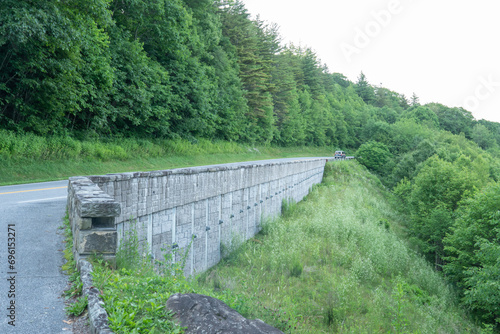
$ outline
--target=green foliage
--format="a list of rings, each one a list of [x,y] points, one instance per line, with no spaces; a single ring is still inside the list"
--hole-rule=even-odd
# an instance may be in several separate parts
[[[473,123],[474,119],[472,113],[462,108],[450,108],[438,103],[432,103],[425,106],[433,110],[436,114],[439,120],[440,129],[441,128],[454,134],[458,134],[463,133],[468,137],[470,136]]]
[[[131,222],[130,227],[122,239],[116,255],[117,271],[113,269],[101,260],[94,261],[94,284],[100,287],[110,323],[110,328],[116,332],[125,333],[181,333],[181,327],[173,321],[173,315],[168,313],[165,309],[165,303],[170,295],[177,292],[183,293],[192,292],[193,288],[184,275],[184,265],[190,247],[187,248],[182,260],[174,263],[171,258],[176,254],[163,250],[165,254],[164,259],[152,261],[145,251],[145,245],[140,243],[135,225]]]
[[[431,109],[427,107],[423,106],[416,106],[418,107],[413,107],[407,110],[402,116],[403,118],[416,120],[418,123],[423,125],[429,128],[437,128],[439,124],[439,120],[435,112]]]
[[[191,245],[186,248],[183,254],[170,250],[162,249],[164,260],[153,260],[143,252],[143,248],[137,237],[137,229],[132,225],[122,241],[117,254],[117,270],[113,269],[102,260],[94,261],[93,283],[101,290],[105,308],[108,314],[109,326],[114,332],[125,333],[182,333],[182,328],[174,319],[172,314],[165,309],[166,302],[173,293],[191,293],[195,292],[220,298],[233,308],[242,314],[246,313],[246,299],[226,290],[221,290],[213,292],[200,288],[196,281],[187,279],[184,274],[184,268]],[[177,261],[173,261],[173,257],[177,257]]]
[[[499,258],[500,226],[499,222],[500,190],[500,184],[492,183],[460,206],[458,218],[452,228],[451,232],[444,240],[447,253],[445,270],[450,280],[458,285],[462,289],[464,303],[485,322],[498,324],[499,313],[498,308],[499,293],[498,286],[498,272],[500,268]]]
[[[375,91],[364,78],[355,86],[338,73],[331,74],[310,48],[281,45],[277,25],[251,19],[243,3],[239,1],[184,1],[178,0],[130,1],[95,0],[91,5],[83,1],[63,2],[57,1],[35,2],[6,0],[0,8],[1,31],[0,50],[1,68],[0,83],[0,128],[43,135],[73,136],[77,138],[106,138],[112,136],[143,138],[196,139],[203,138],[266,144],[356,147],[361,143],[359,135],[364,121],[366,92],[377,93],[375,105],[385,108],[378,114],[377,119],[394,123],[400,112],[399,95],[379,86]]]
[[[153,169],[158,165],[189,165],[209,154],[261,154],[245,144],[293,146],[303,145],[354,151],[361,164],[377,174],[383,184],[394,189],[409,215],[407,227],[416,244],[439,269],[442,264],[444,237],[472,203],[463,200],[493,181],[500,181],[500,123],[475,120],[469,111],[433,103],[422,106],[415,94],[409,99],[384,87],[371,85],[362,72],[355,84],[339,73],[331,73],[311,48],[282,44],[277,25],[252,18],[240,0],[100,0],[48,1],[5,0],[0,3],[0,170],[3,183],[39,172],[52,178],[66,177],[75,170],[67,166],[79,166],[78,173],[103,170],[109,165],[112,170],[133,168],[126,162],[141,160],[141,168]],[[477,270],[461,268],[454,283],[468,284],[463,293],[474,312],[491,307],[482,299],[495,269],[488,254],[494,254],[488,238],[484,242],[467,233],[467,241],[485,264]],[[340,330],[347,307],[325,307],[326,322]],[[301,257],[283,264],[293,278],[303,278],[307,265]],[[370,264],[359,260],[352,262],[360,280],[371,281],[374,277]],[[493,325],[495,315],[488,313],[486,321]],[[331,300],[342,300],[339,294],[332,294]],[[293,206],[290,215],[296,214]]]
[[[65,308],[65,311],[67,315],[76,317],[81,315],[87,307],[87,296],[82,296],[82,291],[83,285],[80,276],[73,254],[73,237],[68,214],[67,211],[63,220],[63,224],[60,228],[64,230],[65,243],[64,256],[67,262],[61,267],[69,276],[70,283],[68,288],[64,291],[64,295],[67,301]]]
[[[497,329],[500,324],[500,312],[497,307],[500,303],[500,283],[498,278],[500,274],[500,246],[498,243],[498,236],[496,242],[491,242],[487,240],[481,240],[477,242],[476,246],[478,250],[476,254],[478,262],[480,263],[480,267],[469,267],[465,273],[466,277],[464,283],[467,288],[464,292],[463,303],[477,314],[480,319],[488,323],[496,323]]]
[[[472,140],[478,144],[478,146],[484,149],[487,149],[498,145],[496,141],[495,140],[494,136],[489,130],[487,127],[481,124],[476,124],[472,130],[471,134]]]
[[[392,155],[386,145],[380,142],[373,141],[369,141],[369,142],[362,144],[359,148],[356,153],[356,157],[358,161],[369,169],[377,173],[381,174],[384,172],[385,166],[389,161]]]
[[[369,85],[369,84],[363,72],[361,72],[358,78],[358,80],[355,86],[357,94],[362,98],[365,103],[370,104],[374,102],[375,102],[375,96],[373,87]]]
[[[78,298],[77,297],[76,301],[66,307],[66,314],[69,315],[74,316],[78,316],[82,314],[85,310],[87,307],[88,302],[87,297],[88,296],[82,296]]]
[[[393,233],[405,218],[396,214],[386,199],[387,194],[378,180],[354,161],[330,163],[326,170],[324,184],[314,189],[305,202],[298,203],[281,218],[267,224],[265,232],[248,241],[228,260],[224,260],[197,281],[206,289],[230,290],[233,296],[246,300],[245,317],[258,318],[287,333],[313,333],[330,332],[363,333],[381,332],[388,333],[428,333],[435,332],[458,333],[479,331],[456,306],[454,293],[438,273],[434,272],[430,265]],[[387,221],[392,227],[387,230],[381,221]]]
[[[475,190],[477,176],[468,169],[462,169],[458,163],[452,163],[442,160],[435,155],[427,160],[413,180],[411,185],[403,183],[400,189],[396,188],[395,192],[403,196],[406,202],[408,210],[412,219],[408,225],[412,235],[420,246],[422,251],[433,261],[437,268],[441,267],[443,255],[443,239],[453,223],[453,214],[461,200],[471,195]]]
[[[64,134],[75,125],[77,119],[85,122],[86,129],[90,129],[94,124],[90,117],[102,118],[103,108],[112,85],[113,73],[109,60],[108,49],[109,39],[102,29],[111,23],[111,14],[107,9],[108,1],[93,1],[93,6],[89,6],[83,1],[64,2],[54,1],[31,2],[25,1],[2,1],[0,8],[0,58],[2,58],[0,99],[2,106],[0,124],[3,128],[32,131],[41,134],[53,133]],[[94,99],[94,103],[88,104],[90,99]]]

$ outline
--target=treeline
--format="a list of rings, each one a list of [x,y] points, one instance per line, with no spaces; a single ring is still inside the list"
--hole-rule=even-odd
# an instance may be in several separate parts
[[[358,143],[354,134],[360,128],[364,104],[351,85],[342,75],[329,73],[310,49],[282,46],[276,26],[258,20],[252,21],[242,3],[235,1],[189,0],[96,0],[48,1],[5,0],[0,3],[0,128],[19,132],[30,132],[41,135],[67,135],[83,137],[122,136],[154,138],[203,138],[245,142],[290,145],[302,144],[352,146]]]
[[[463,132],[484,148],[492,147],[500,141],[498,123],[475,122],[470,113],[462,109],[434,105],[427,109],[415,109],[419,100],[415,95],[409,101],[405,96],[381,87],[371,87],[362,73],[355,84],[338,73],[331,73],[311,49],[282,44],[277,26],[257,19],[253,21],[241,1],[225,0],[83,0],[57,1],[5,0],[0,3],[0,128],[19,132],[30,132],[41,135],[69,135],[84,138],[110,136],[153,138],[200,138],[284,145],[327,145],[356,148],[383,124],[392,124],[399,120],[412,118],[456,134]]]
[[[17,138],[25,134],[53,137],[93,138],[194,139],[219,140],[288,146],[299,145],[328,146],[355,151],[360,162],[379,175],[383,183],[399,196],[409,217],[408,230],[416,245],[459,290],[463,303],[483,322],[498,329],[500,321],[500,262],[500,123],[476,121],[470,112],[461,108],[452,108],[436,103],[421,105],[416,94],[409,98],[383,87],[371,85],[362,72],[355,83],[341,74],[330,71],[310,48],[282,44],[277,26],[258,20],[252,20],[241,1],[213,0],[2,0],[0,4],[0,129],[4,130],[1,138]],[[5,141],[3,149],[12,151],[17,140]]]

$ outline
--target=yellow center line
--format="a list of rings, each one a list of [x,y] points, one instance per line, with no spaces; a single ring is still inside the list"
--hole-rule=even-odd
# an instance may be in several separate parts
[[[0,195],[10,194],[21,193],[29,192],[40,191],[49,190],[60,189],[67,188],[67,186],[65,186],[61,187],[46,188],[40,189],[26,190],[18,191],[8,192],[0,193]]]

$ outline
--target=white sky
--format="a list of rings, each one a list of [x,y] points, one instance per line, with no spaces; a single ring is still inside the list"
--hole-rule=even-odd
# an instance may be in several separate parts
[[[362,70],[372,85],[379,85],[410,97],[415,92],[421,103],[438,102],[451,107],[460,106],[472,112],[475,118],[500,122],[500,1],[496,0],[312,0],[305,1],[287,0],[242,0],[254,18],[258,13],[262,20],[278,24],[284,42],[310,47],[329,68],[330,72],[340,72],[355,82]]]

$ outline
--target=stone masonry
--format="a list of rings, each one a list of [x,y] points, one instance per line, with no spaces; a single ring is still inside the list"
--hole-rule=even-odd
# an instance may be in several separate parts
[[[163,260],[165,255],[174,252],[174,261],[179,261],[187,251],[185,274],[189,276],[203,271],[220,262],[222,246],[231,247],[232,243],[247,240],[259,232],[264,221],[271,220],[280,215],[283,200],[298,202],[308,194],[313,185],[321,182],[326,159],[318,158],[296,158],[187,168],[149,172],[141,172],[70,178],[68,206],[75,240],[75,252],[83,257],[95,250],[110,255],[113,250],[110,245],[115,241],[115,249],[127,232],[135,227],[143,248],[154,259]]]
[[[77,263],[82,258],[86,257],[94,252],[102,253],[105,258],[111,259],[115,257],[117,242],[117,235],[115,223],[115,217],[120,215],[121,209],[120,204],[109,195],[105,193],[89,179],[85,177],[73,177],[69,179],[68,194],[68,212],[73,235],[73,251]]]

